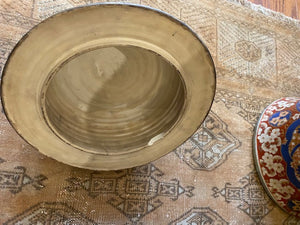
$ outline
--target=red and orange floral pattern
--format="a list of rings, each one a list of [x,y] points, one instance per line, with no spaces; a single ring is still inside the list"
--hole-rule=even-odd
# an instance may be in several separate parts
[[[261,180],[270,196],[286,211],[296,216],[300,216],[300,98],[282,98],[274,102],[266,108],[261,117],[258,124],[255,136],[254,153],[257,167]]]

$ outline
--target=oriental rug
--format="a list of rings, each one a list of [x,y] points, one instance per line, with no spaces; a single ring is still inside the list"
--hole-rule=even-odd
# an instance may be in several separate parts
[[[188,24],[199,36],[207,46],[211,53],[216,66],[217,78],[217,91],[211,111],[199,130],[185,143],[167,155],[147,165],[121,171],[99,172],[75,168],[58,162],[41,154],[18,136],[6,119],[4,114],[0,112],[0,224],[47,224],[152,225],[179,224],[183,225],[210,224],[240,224],[291,225],[300,224],[299,220],[287,214],[274,204],[264,191],[260,183],[253,163],[252,150],[252,138],[258,118],[266,106],[278,98],[292,96],[300,96],[300,22],[251,4],[244,0],[132,0],[123,1],[150,6],[164,11]],[[53,14],[69,8],[104,1],[88,0],[0,0],[0,70],[1,72],[11,50],[21,37],[32,27]]]

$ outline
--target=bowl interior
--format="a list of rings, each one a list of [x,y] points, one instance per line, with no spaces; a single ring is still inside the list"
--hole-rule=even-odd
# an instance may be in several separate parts
[[[179,72],[174,66],[161,56],[149,50],[135,46],[114,46],[92,49],[76,55],[70,58],[60,65],[58,69],[52,74],[51,79],[45,87],[44,114],[51,129],[62,139],[74,146],[97,153],[111,154],[116,153],[120,154],[150,145],[162,138],[175,125],[183,110],[185,99],[185,87]]]

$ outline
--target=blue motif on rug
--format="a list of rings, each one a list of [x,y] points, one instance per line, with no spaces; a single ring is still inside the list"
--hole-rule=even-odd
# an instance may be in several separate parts
[[[299,163],[300,155],[300,124],[300,120],[297,120],[291,124],[288,128],[286,134],[286,140],[287,140],[286,144],[282,144],[281,152],[283,157],[287,164],[287,175],[291,183],[295,185],[299,190],[300,188],[300,167]]]

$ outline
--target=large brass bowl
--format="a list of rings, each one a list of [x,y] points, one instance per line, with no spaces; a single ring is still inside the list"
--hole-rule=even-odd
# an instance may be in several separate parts
[[[215,71],[212,59],[207,49],[195,34],[183,23],[160,11],[136,5],[120,4],[100,4],[72,9],[52,16],[35,27],[21,39],[11,54],[5,67],[2,82],[2,100],[5,112],[12,125],[21,136],[42,153],[64,163],[79,167],[98,170],[113,170],[141,165],[154,160],[173,150],[193,134],[202,122],[210,109],[215,91]]]

